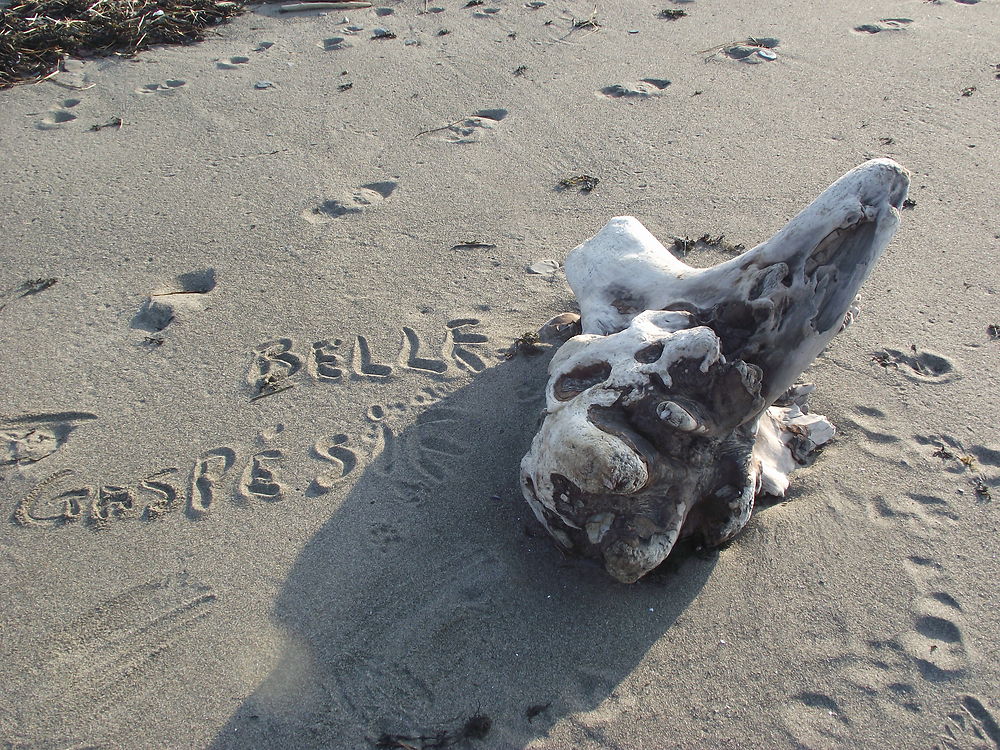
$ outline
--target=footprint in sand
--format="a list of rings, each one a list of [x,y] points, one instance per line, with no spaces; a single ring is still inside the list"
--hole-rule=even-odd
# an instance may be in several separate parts
[[[909,378],[918,382],[927,382],[940,383],[952,381],[956,376],[954,364],[948,357],[926,350],[920,351],[913,345],[908,352],[887,348],[872,354],[872,362],[886,369],[895,369]]]
[[[836,691],[827,692],[819,688],[798,693],[788,698],[782,712],[786,729],[795,742],[804,747],[845,748],[859,747],[861,739],[870,737],[875,726],[901,726],[909,724],[926,711],[926,691],[937,690],[941,683],[960,679],[969,672],[970,657],[966,645],[961,603],[948,592],[948,582],[941,566],[930,558],[911,556],[902,564],[916,584],[918,592],[911,606],[911,627],[891,638],[858,643],[844,650],[841,643],[836,652],[824,654],[824,662],[836,665],[834,673],[820,684],[836,686]],[[950,716],[938,750],[971,750],[975,748],[1000,748],[1000,745],[967,743],[970,737],[991,738],[995,722],[987,709],[976,699],[966,705],[963,698],[962,710]],[[856,712],[858,705],[867,705],[867,711]]]
[[[853,30],[859,33],[876,34],[885,31],[900,31],[905,29],[914,21],[908,18],[883,18],[876,22],[863,24],[856,26]]]
[[[339,197],[328,199],[316,206],[301,213],[302,218],[313,224],[324,224],[346,217],[360,214],[375,207],[391,196],[398,186],[398,182],[390,181],[383,181],[363,185],[355,189],[348,194]]]
[[[961,603],[947,591],[949,582],[940,565],[930,559],[913,556],[906,561],[905,567],[921,593],[914,602],[911,609],[913,628],[897,637],[896,641],[913,662],[922,678],[930,682],[950,681],[965,676],[969,670],[970,658],[965,638]]]
[[[244,66],[250,62],[250,58],[246,56],[232,56],[232,57],[221,59],[216,62],[217,68],[225,70],[233,70]]]
[[[613,99],[644,99],[652,97],[664,90],[671,84],[671,80],[656,78],[643,78],[637,82],[613,84],[602,88],[595,92],[597,95]]]
[[[179,275],[153,292],[142,305],[132,321],[131,327],[152,333],[158,333],[164,330],[177,319],[185,315],[203,309],[205,300],[204,296],[216,287],[216,277],[214,269],[204,269]]]
[[[199,641],[199,624],[213,613],[217,597],[212,587],[186,574],[174,574],[161,578],[154,578],[101,601],[71,621],[52,623],[46,638],[41,639],[36,664],[43,688],[21,708],[43,716],[52,716],[55,722],[71,720],[75,723],[101,723],[106,713],[125,705],[140,713],[146,705],[138,699],[150,677],[169,671],[172,663],[169,652],[173,649],[193,651]],[[53,695],[77,696],[75,700],[51,701]]]
[[[780,43],[780,39],[769,37],[751,37],[740,41],[726,44],[707,50],[710,58],[720,53],[730,59],[749,64],[757,64],[775,61],[778,57],[776,50]]]
[[[416,135],[420,136],[429,135],[439,140],[457,144],[467,144],[481,141],[484,134],[493,130],[509,115],[508,109],[482,109],[469,116],[453,122],[441,127],[428,129]]]
[[[149,83],[137,89],[136,92],[144,95],[163,94],[172,94],[187,85],[186,81],[182,79],[169,79],[162,82]]]
[[[933,746],[933,750],[1000,750],[1000,726],[995,715],[980,698],[972,695],[963,695],[959,697],[957,710],[949,714],[940,738],[940,742]]]
[[[884,643],[858,644],[857,651],[830,655],[829,660],[837,665],[835,673],[822,683],[837,686],[827,693],[819,683],[811,690],[801,691],[787,698],[781,712],[786,730],[798,747],[847,749],[859,747],[859,738],[870,736],[872,727],[865,724],[904,725],[923,712],[918,689],[909,676],[906,665],[893,651],[883,650]],[[859,704],[866,704],[869,711],[860,713],[855,710]]]
[[[87,412],[59,412],[24,415],[10,418],[0,417],[0,466],[7,465],[35,463],[53,454],[66,443],[71,432],[77,427],[77,423],[97,419],[97,415]]]
[[[859,406],[854,408],[852,417],[845,419],[837,425],[860,450],[875,458],[895,464],[902,460],[914,460],[921,455],[915,444],[910,444],[894,433],[894,426],[890,424],[885,413],[875,408]]]
[[[338,51],[347,49],[354,46],[343,37],[335,36],[322,40],[317,46],[326,51]]]
[[[38,129],[47,130],[57,129],[64,125],[77,119],[77,115],[70,110],[80,105],[83,100],[76,98],[70,98],[62,101],[59,106],[48,111],[37,125]]]
[[[903,525],[914,536],[926,539],[937,538],[959,519],[959,515],[945,498],[929,494],[910,492],[903,492],[893,495],[877,495],[872,498],[869,508],[873,520],[884,525],[893,526]]]

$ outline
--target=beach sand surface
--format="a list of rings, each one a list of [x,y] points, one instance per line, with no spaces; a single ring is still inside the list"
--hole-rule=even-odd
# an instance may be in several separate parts
[[[534,9],[517,0],[387,2],[377,9],[285,14],[261,5],[194,45],[74,62],[53,81],[0,91],[0,580],[0,746],[8,748],[367,748],[383,734],[457,737],[470,716],[489,716],[489,733],[454,746],[492,748],[1000,748],[1000,429],[1000,271],[997,3],[847,0],[842,3],[552,0]],[[818,386],[810,405],[837,425],[837,439],[794,477],[786,502],[764,503],[738,540],[719,552],[675,558],[638,585],[619,585],[594,564],[561,557],[520,498],[518,466],[540,421],[549,349],[505,358],[514,340],[575,304],[563,273],[531,274],[528,265],[564,256],[615,215],[635,215],[662,241],[707,235],[750,247],[769,237],[846,170],[877,155],[893,157],[912,172],[912,208],[862,292],[862,315],[805,373]],[[775,38],[774,59],[750,65],[721,51],[729,42]],[[580,174],[600,178],[590,193],[557,185]],[[701,247],[686,258],[697,266],[730,257]],[[904,17],[876,34],[855,28]]]

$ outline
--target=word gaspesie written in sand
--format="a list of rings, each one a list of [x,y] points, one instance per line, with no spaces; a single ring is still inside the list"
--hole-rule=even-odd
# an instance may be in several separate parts
[[[181,511],[190,520],[202,519],[224,506],[236,508],[250,508],[261,503],[277,503],[288,499],[292,487],[302,491],[294,494],[308,499],[321,497],[347,484],[351,478],[385,452],[396,453],[397,436],[386,409],[374,404],[366,412],[367,429],[361,434],[336,433],[324,435],[302,450],[311,460],[297,463],[298,470],[288,467],[292,456],[285,448],[267,447],[240,454],[233,446],[223,445],[203,451],[186,471],[177,466],[168,466],[115,484],[88,482],[75,470],[66,468],[52,474],[41,481],[17,503],[13,516],[14,522],[25,527],[54,527],[80,521],[96,530],[107,528],[112,522],[130,520],[153,521],[168,513]],[[280,425],[265,436],[265,443],[275,439],[285,429]]]
[[[383,359],[375,354],[367,337],[361,335],[345,338],[322,339],[299,346],[291,337],[281,337],[264,342],[255,348],[247,379],[256,400],[291,387],[302,377],[318,382],[335,384],[353,380],[380,382],[389,380],[396,370],[416,372],[440,380],[449,380],[464,374],[481,372],[486,366],[483,356],[488,337],[479,331],[480,321],[474,317],[450,320],[436,338],[440,343],[432,349],[412,327],[402,326],[400,343],[392,359]]]

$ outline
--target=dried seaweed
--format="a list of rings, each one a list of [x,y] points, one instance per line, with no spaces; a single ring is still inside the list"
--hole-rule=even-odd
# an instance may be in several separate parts
[[[581,19],[573,19],[572,25],[572,29],[587,29],[598,30],[601,28],[601,24],[596,20],[596,9],[594,14],[589,17]]]
[[[594,190],[600,181],[599,178],[586,174],[582,174],[560,180],[557,185],[558,189],[565,190],[577,189],[579,192],[587,194]]]
[[[742,243],[734,244],[726,241],[724,235],[713,236],[707,233],[695,239],[687,237],[673,237],[673,250],[676,255],[682,257],[695,250],[701,250],[710,248],[719,250],[734,255],[738,255],[745,251],[746,247]]]
[[[42,279],[34,279],[23,282],[17,286],[0,292],[0,310],[4,310],[9,301],[37,294],[42,292],[48,289],[57,283],[57,279],[53,278],[46,278]]]
[[[508,360],[512,359],[519,354],[529,356],[533,356],[541,353],[545,350],[541,345],[541,340],[539,334],[535,332],[525,332],[514,340],[511,346],[507,349],[501,351],[502,356]]]
[[[68,56],[83,57],[115,54],[128,57],[141,50],[160,44],[189,44],[203,40],[205,30],[243,12],[246,0],[15,0],[11,6],[0,11],[0,89],[19,84],[44,80],[59,71],[61,62]]]

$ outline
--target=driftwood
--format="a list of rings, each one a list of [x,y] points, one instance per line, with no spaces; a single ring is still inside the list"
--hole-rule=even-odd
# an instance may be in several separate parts
[[[890,159],[869,161],[845,174],[771,239],[731,260],[707,269],[690,268],[666,249],[633,217],[618,217],[568,255],[564,268],[582,310],[578,321],[564,314],[542,328],[542,339],[567,339],[550,362],[545,419],[522,463],[522,490],[536,517],[564,549],[601,559],[609,573],[622,582],[634,582],[664,560],[679,539],[693,536],[712,548],[732,539],[748,523],[758,493],[784,494],[790,472],[812,449],[833,437],[833,426],[804,405],[808,390],[795,382],[831,339],[854,319],[856,294],[897,228],[909,181],[906,171]]]
[[[368,8],[372,6],[372,2],[306,2],[286,4],[280,6],[279,11],[283,13],[290,12],[322,10],[351,10]]]

